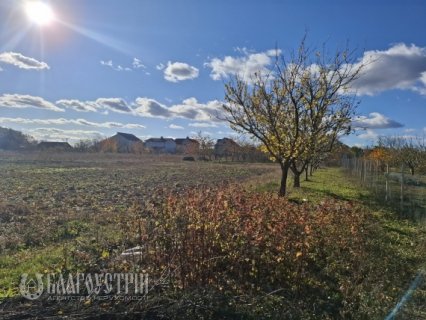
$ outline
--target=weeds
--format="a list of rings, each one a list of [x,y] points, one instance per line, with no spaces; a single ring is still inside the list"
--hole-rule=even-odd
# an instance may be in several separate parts
[[[93,167],[64,166],[52,167],[27,162],[21,165],[2,163],[0,191],[4,199],[0,204],[0,294],[4,297],[16,296],[20,273],[28,272],[148,272],[151,290],[145,301],[124,306],[111,303],[81,305],[65,304],[48,304],[44,301],[21,305],[18,300],[2,300],[11,304],[8,310],[31,308],[42,315],[60,312],[110,315],[123,311],[132,312],[138,317],[191,319],[196,318],[271,319],[381,319],[396,303],[420,265],[424,263],[425,229],[412,222],[397,218],[391,212],[372,203],[366,190],[361,190],[335,169],[320,170],[301,190],[290,190],[290,200],[279,198],[269,190],[273,176],[261,174],[275,169],[269,165],[231,166],[209,163],[192,168],[192,164],[154,163],[98,163]],[[425,292],[420,289],[413,297],[414,312],[403,310],[409,315],[421,315]],[[122,256],[123,251],[136,247],[138,253]],[[29,167],[39,167],[38,171],[25,170]],[[228,179],[232,183],[220,183]]]

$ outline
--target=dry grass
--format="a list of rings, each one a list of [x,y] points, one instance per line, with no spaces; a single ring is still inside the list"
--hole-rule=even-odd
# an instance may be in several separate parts
[[[21,299],[7,299],[0,303],[0,314],[13,318],[27,313],[56,316],[58,312],[84,318],[97,314],[112,315],[123,310],[132,311],[134,317],[160,318],[305,319],[368,319],[383,318],[401,296],[419,266],[426,261],[424,256],[426,232],[423,227],[413,222],[396,218],[392,213],[374,204],[365,190],[361,190],[337,169],[320,170],[301,190],[290,190],[291,201],[275,197],[277,166],[266,164],[189,163],[166,158],[113,155],[80,155],[60,154],[41,159],[38,154],[15,154],[0,158],[0,196],[0,287],[3,297],[16,295],[19,275],[24,272],[42,272],[149,271],[153,284],[158,283],[143,303],[121,304],[110,303],[82,305],[37,301],[32,304],[21,304]],[[123,250],[138,245],[143,248],[143,259],[121,258]],[[409,314],[420,314],[424,290],[419,292]],[[307,203],[297,204],[302,197],[308,199]]]

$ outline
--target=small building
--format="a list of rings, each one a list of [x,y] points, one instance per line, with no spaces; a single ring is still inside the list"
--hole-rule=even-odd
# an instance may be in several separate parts
[[[146,140],[145,143],[145,147],[151,150],[155,153],[176,153],[176,142],[171,138],[167,138],[161,137],[159,138],[151,138]]]
[[[187,137],[182,139],[180,138],[175,139],[176,147],[176,153],[181,154],[195,154],[199,152],[199,143],[197,140]]]
[[[107,152],[130,153],[140,153],[144,150],[144,145],[142,141],[134,135],[132,134],[117,132],[117,134],[111,137],[106,139],[99,142],[99,147],[100,151]]]
[[[214,154],[216,158],[220,158],[224,157],[226,158],[230,157],[234,159],[239,157],[239,155],[241,147],[233,140],[229,138],[224,138],[222,139],[218,139],[214,147]]]
[[[71,145],[67,142],[61,142],[47,141],[43,141],[38,144],[37,147],[40,150],[47,151],[45,150],[54,151],[70,151],[73,149]]]

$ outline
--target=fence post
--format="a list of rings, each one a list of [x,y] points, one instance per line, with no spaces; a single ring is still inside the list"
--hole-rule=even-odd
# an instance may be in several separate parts
[[[389,189],[389,181],[388,183],[389,175],[389,164],[386,164],[385,182],[385,201],[388,201],[390,197],[390,193],[389,195],[388,197]]]
[[[363,168],[364,166],[364,176],[363,181],[364,179],[364,185],[368,185],[366,184],[367,176],[367,160],[364,159]]]
[[[401,167],[401,176],[400,195],[400,199],[401,213],[403,213],[403,209],[404,193],[404,164],[402,164]]]

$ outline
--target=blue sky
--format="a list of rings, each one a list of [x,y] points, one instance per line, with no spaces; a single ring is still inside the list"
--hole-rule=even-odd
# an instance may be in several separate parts
[[[246,74],[256,70],[270,67],[273,60],[273,49],[277,47],[285,54],[296,48],[307,29],[309,45],[320,46],[326,41],[328,49],[345,48],[348,40],[350,48],[356,48],[356,57],[361,61],[373,61],[355,86],[361,101],[358,111],[359,117],[353,121],[363,129],[344,139],[348,144],[370,145],[378,135],[393,134],[412,136],[425,134],[426,104],[426,4],[423,0],[397,1],[356,1],[338,0],[334,1],[218,0],[147,1],[143,0],[57,0],[45,1],[54,12],[54,19],[45,25],[39,25],[32,20],[34,14],[26,10],[29,0],[0,0],[0,126],[22,130],[40,140],[67,140],[74,142],[81,138],[96,138],[112,135],[118,131],[133,133],[142,139],[155,136],[185,137],[201,130],[216,138],[233,134],[226,124],[211,119],[210,115],[220,109],[224,96],[224,81],[234,74]]]

